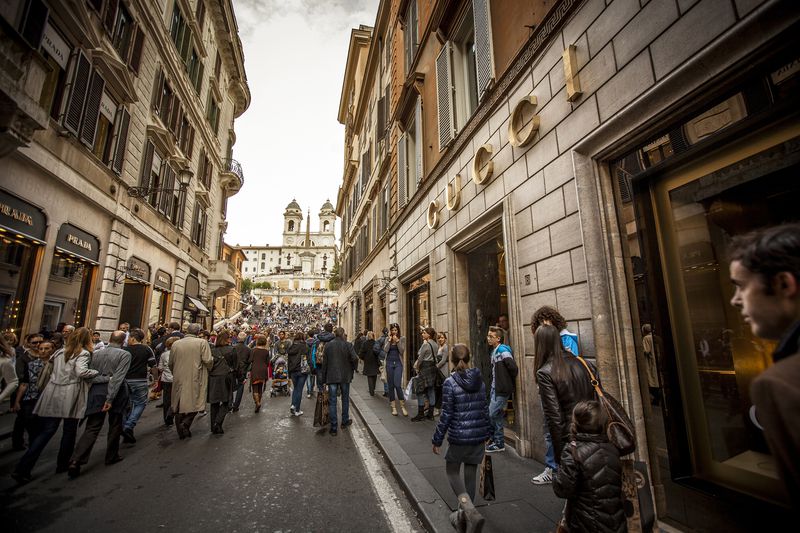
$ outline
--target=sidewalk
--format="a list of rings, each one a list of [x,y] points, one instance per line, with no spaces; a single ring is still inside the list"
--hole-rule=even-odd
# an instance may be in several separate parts
[[[436,421],[411,422],[410,418],[417,413],[416,399],[407,403],[409,418],[391,415],[388,399],[382,397],[382,383],[379,378],[374,398],[368,395],[367,377],[357,373],[352,383],[350,391],[351,403],[359,413],[371,434],[384,454],[412,503],[418,510],[427,529],[435,533],[450,533],[454,531],[449,522],[449,513],[457,507],[456,497],[450,487],[445,472],[446,439],[440,456],[433,454],[431,441]],[[543,471],[543,465],[534,460],[522,458],[508,445],[506,451],[492,456],[497,500],[487,503],[478,495],[476,505],[487,521],[483,531],[489,533],[510,532],[553,532],[563,507],[563,501],[554,496],[551,485],[536,486],[529,482],[531,477]]]

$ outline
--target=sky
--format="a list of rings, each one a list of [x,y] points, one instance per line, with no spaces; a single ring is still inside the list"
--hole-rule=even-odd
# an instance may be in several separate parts
[[[245,68],[251,95],[250,108],[233,123],[237,139],[232,156],[243,165],[244,187],[228,201],[226,242],[233,245],[281,245],[284,213],[287,204],[295,197],[305,213],[311,208],[311,230],[319,228],[318,214],[321,206],[328,199],[334,204],[343,173],[344,127],[337,120],[339,103],[351,30],[361,24],[374,25],[379,0],[232,0],[245,55]]]

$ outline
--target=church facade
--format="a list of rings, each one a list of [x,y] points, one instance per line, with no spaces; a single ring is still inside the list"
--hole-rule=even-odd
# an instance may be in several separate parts
[[[282,242],[280,246],[245,246],[240,247],[246,258],[242,265],[242,277],[256,283],[267,282],[271,284],[271,289],[255,289],[253,293],[267,303],[279,302],[304,304],[319,303],[329,304],[335,302],[336,294],[328,289],[328,279],[336,259],[337,249],[335,237],[335,228],[336,216],[333,206],[329,201],[325,202],[318,213],[319,227],[317,231],[311,231],[310,209],[303,225],[303,211],[295,199],[287,205],[284,215]]]

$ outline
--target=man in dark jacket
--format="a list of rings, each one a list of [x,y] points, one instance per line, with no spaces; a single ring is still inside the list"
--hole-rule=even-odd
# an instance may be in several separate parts
[[[237,342],[234,346],[237,358],[237,366],[235,375],[236,379],[232,412],[238,412],[244,392],[244,384],[252,361],[251,348],[246,344],[247,334],[243,331],[237,335]]]
[[[492,351],[490,355],[492,366],[491,398],[489,408],[489,415],[493,430],[492,441],[486,448],[486,453],[495,453],[504,451],[503,417],[506,406],[515,389],[515,381],[518,371],[511,349],[503,343],[504,337],[504,332],[500,327],[491,326],[487,335],[487,341]]]
[[[127,443],[136,443],[133,431],[147,404],[148,398],[148,383],[147,378],[148,370],[156,364],[155,355],[150,347],[143,343],[145,336],[144,331],[139,328],[135,328],[128,332],[128,346],[124,348],[131,353],[131,362],[125,379],[131,394],[132,409],[124,424],[122,432],[123,440]]]
[[[358,363],[358,358],[352,345],[344,340],[344,329],[336,328],[334,332],[335,338],[326,345],[324,358],[321,371],[323,382],[328,386],[330,399],[329,405],[330,433],[334,437],[337,433],[337,393],[341,390],[342,406],[342,429],[353,423],[349,416],[349,388]]]
[[[777,464],[777,469],[786,489],[791,506],[800,508],[800,385],[800,281],[800,223],[781,225],[735,238],[732,244],[730,275],[735,288],[731,304],[740,310],[745,323],[749,324],[753,335],[780,342],[773,355],[774,364],[752,381],[750,393],[755,407],[756,426],[763,426],[764,435]]]
[[[323,331],[316,336],[316,347],[314,355],[315,368],[317,376],[317,385],[318,391],[323,391],[324,382],[321,376],[326,349],[327,344],[335,338],[333,331],[333,323],[328,323],[323,326]]]
[[[89,368],[98,370],[99,374],[93,378],[88,397],[86,413],[86,424],[84,432],[77,444],[71,459],[68,473],[71,478],[79,476],[81,466],[87,463],[92,449],[103,426],[107,412],[109,423],[105,462],[108,466],[123,460],[119,453],[119,441],[123,427],[123,417],[128,405],[128,390],[125,381],[131,362],[131,352],[122,348],[122,344],[125,340],[125,332],[117,330],[112,333],[107,347],[93,353]]]

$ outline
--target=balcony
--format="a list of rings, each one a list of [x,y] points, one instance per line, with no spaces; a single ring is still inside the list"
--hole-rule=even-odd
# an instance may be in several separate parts
[[[225,189],[227,197],[231,197],[241,190],[244,181],[242,167],[240,163],[233,159],[225,159],[220,173],[221,185]]]
[[[221,260],[211,260],[209,264],[208,291],[213,292],[223,289],[227,290],[235,287],[236,279],[236,271],[234,265],[229,262]]]

